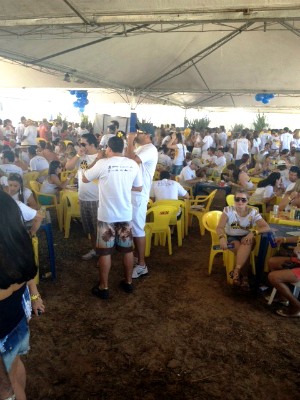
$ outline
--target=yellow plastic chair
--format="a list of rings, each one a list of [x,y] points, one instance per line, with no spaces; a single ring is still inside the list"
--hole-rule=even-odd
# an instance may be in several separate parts
[[[153,206],[153,200],[149,198],[147,205],[147,209],[148,209]]]
[[[224,265],[226,269],[227,281],[228,284],[232,284],[232,280],[230,276],[230,272],[234,269],[235,263],[235,254],[229,250],[215,249],[212,247],[219,244],[219,239],[216,230],[217,227],[222,214],[222,211],[210,211],[203,216],[203,224],[206,230],[210,232],[212,241],[210,255],[208,270],[208,274],[210,275],[212,271],[213,262],[216,254],[223,253]],[[250,253],[250,258],[252,266],[252,273],[255,274],[255,249]]]
[[[48,173],[49,169],[45,169],[41,171],[40,171],[37,179],[39,182],[43,182],[46,178],[48,175]]]
[[[70,180],[70,184],[73,184],[74,183],[74,179],[77,172],[77,169],[73,169],[75,170],[69,170],[61,172],[60,177],[61,182],[62,182],[66,181],[69,176],[70,175],[74,175],[74,177]]]
[[[228,284],[232,284],[232,280],[229,274],[233,270],[234,266],[234,259],[232,259],[230,250],[214,249],[213,247],[219,244],[219,239],[216,230],[217,227],[222,214],[222,211],[210,211],[205,213],[203,217],[203,225],[206,230],[210,232],[211,236],[211,246],[209,262],[208,269],[208,274],[210,275],[212,271],[213,262],[215,257],[218,253],[223,253],[223,257],[224,265],[226,269],[227,281]]]
[[[152,222],[148,222],[145,224],[146,244],[145,256],[147,257],[150,256],[152,235],[155,234],[155,238],[154,245],[158,245],[158,240],[159,238],[160,244],[164,246],[167,238],[168,244],[168,249],[169,255],[172,255],[172,246],[171,239],[170,222],[174,215],[177,215],[178,207],[176,206],[159,205],[150,208],[147,212],[147,216],[152,215]]]
[[[61,210],[60,208],[60,204],[58,204],[56,195],[41,193],[40,190],[41,185],[39,182],[35,181],[30,181],[30,188],[33,192],[38,205],[47,209],[50,208],[55,208],[56,212],[60,231],[61,230],[60,221],[60,214]]]
[[[23,181],[24,187],[31,189],[30,188],[30,181],[36,181],[39,175],[39,172],[35,171],[31,171],[33,172],[30,172],[23,174]]]
[[[226,197],[226,202],[228,206],[234,206],[234,195],[232,194],[228,194]]]
[[[74,218],[80,218],[80,210],[78,194],[77,192],[73,192],[69,191],[71,192],[66,192],[64,198],[64,202],[62,206],[63,207],[64,223],[64,227],[65,233],[64,238],[69,238],[70,230],[71,219]]]
[[[168,205],[177,207],[177,211],[178,213],[180,208],[181,210],[181,215],[179,219],[177,219],[177,215],[174,215],[170,222],[170,225],[176,225],[177,233],[177,237],[178,247],[182,246],[182,241],[184,237],[185,228],[186,212],[186,203],[182,200],[160,200],[155,202],[154,201],[153,206],[162,205]]]
[[[188,212],[189,226],[193,225],[192,224],[192,218],[195,217],[198,219],[201,237],[205,234],[205,229],[202,222],[203,216],[204,214],[210,210],[210,207],[215,196],[217,192],[217,188],[207,196],[198,196],[193,200],[188,200]]]
[[[263,178],[254,176],[252,176],[251,178],[250,176],[250,181],[255,184],[259,183]]]

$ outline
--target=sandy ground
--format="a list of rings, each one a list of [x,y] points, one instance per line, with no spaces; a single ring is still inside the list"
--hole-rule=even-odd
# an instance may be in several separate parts
[[[159,399],[197,400],[204,399],[271,399],[286,400],[299,399],[299,371],[300,367],[299,346],[300,319],[285,319],[274,314],[277,306],[267,306],[263,298],[248,294],[237,293],[227,286],[225,272],[221,258],[216,259],[211,277],[207,273],[210,239],[208,234],[201,238],[197,227],[193,226],[180,249],[173,238],[173,255],[168,257],[167,248],[154,247],[148,262],[150,272],[148,276],[135,282],[135,292],[129,296],[118,288],[122,273],[121,255],[115,254],[110,277],[110,301],[103,301],[90,295],[90,288],[97,282],[98,272],[95,259],[87,262],[81,261],[79,256],[89,248],[89,241],[83,237],[80,223],[72,223],[70,239],[64,239],[54,226],[58,280],[54,283],[49,280],[41,281],[39,288],[48,309],[43,316],[33,318],[31,322],[31,351],[24,359],[27,371],[27,399],[45,400],[62,399],[88,400]],[[45,266],[45,251],[41,251],[41,264]]]

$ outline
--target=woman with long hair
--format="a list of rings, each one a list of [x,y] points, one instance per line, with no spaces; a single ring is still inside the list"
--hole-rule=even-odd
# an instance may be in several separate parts
[[[23,222],[21,211],[17,203],[6,193],[0,190],[0,383],[0,392],[1,398],[15,398],[23,400],[26,399],[25,389],[26,379],[26,374],[24,366],[19,356],[27,353],[29,349],[29,329],[24,304],[24,297],[27,292],[27,282],[32,280],[37,273],[31,240]],[[39,297],[38,293],[31,295],[32,300]],[[8,374],[11,385],[7,379],[6,373]]]
[[[7,179],[8,185],[8,192],[14,200],[20,201],[23,203],[36,210],[39,208],[33,195],[32,191],[24,186],[22,176],[16,173],[10,173]]]
[[[58,195],[59,191],[65,188],[73,177],[70,174],[66,181],[62,182],[61,181],[59,177],[60,172],[61,174],[62,167],[60,161],[51,161],[49,165],[48,175],[41,187],[41,193]]]
[[[279,188],[281,183],[281,176],[279,172],[272,172],[266,179],[262,180],[257,184],[257,188],[251,196],[249,200],[249,204],[253,204],[253,205],[265,203],[267,212],[271,210],[275,202],[276,198],[276,192]]]
[[[300,179],[298,179],[295,184],[292,190],[286,191],[283,196],[279,205],[279,211],[288,211],[293,207],[295,207],[300,208]]]
[[[251,181],[250,177],[246,171],[244,170],[243,166],[239,167],[233,164],[231,164],[227,166],[227,168],[229,176],[226,180],[227,180],[229,184],[238,190],[240,189],[249,190],[253,189],[254,185]]]
[[[175,150],[175,154],[173,162],[172,174],[175,175],[179,175],[184,165],[185,161],[185,156],[187,152],[187,148],[183,143],[183,139],[181,133],[172,133],[171,139],[166,146],[170,149],[174,149]]]

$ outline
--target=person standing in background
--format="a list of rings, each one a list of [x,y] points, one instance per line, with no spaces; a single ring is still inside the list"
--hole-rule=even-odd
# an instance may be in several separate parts
[[[133,238],[137,255],[137,263],[133,270],[132,278],[138,278],[148,274],[148,269],[145,262],[145,247],[146,243],[144,227],[145,226],[147,207],[151,186],[158,159],[158,153],[156,147],[152,144],[151,135],[149,132],[143,131],[137,131],[137,133],[129,133],[127,139],[128,145],[126,151],[126,156],[134,160],[140,167],[142,175],[142,181],[143,187],[141,192],[132,191],[133,219]],[[135,151],[134,146],[134,140],[139,146]]]

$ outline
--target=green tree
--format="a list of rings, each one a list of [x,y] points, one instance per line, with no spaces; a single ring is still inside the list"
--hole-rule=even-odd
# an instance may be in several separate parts
[[[253,122],[254,131],[255,130],[259,132],[263,130],[264,129],[269,127],[269,125],[267,121],[267,118],[264,113],[262,114],[258,113],[257,115],[256,113],[256,118]]]
[[[231,128],[231,132],[237,133],[235,132],[240,132],[244,129],[244,125],[242,124],[236,124]]]
[[[190,127],[195,129],[197,131],[208,128],[209,125],[211,121],[210,120],[206,115],[204,118],[191,120],[185,119],[185,121],[184,122],[186,127]]]

